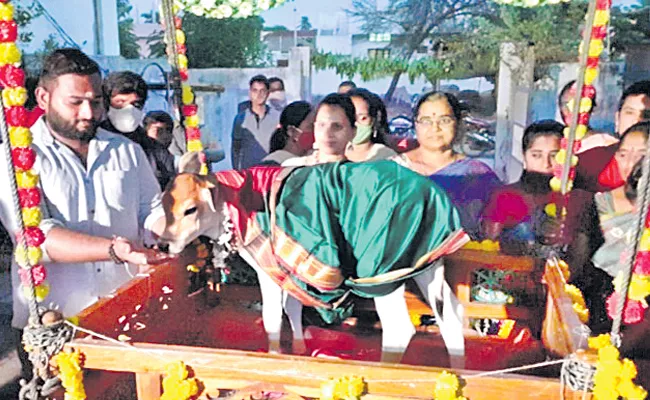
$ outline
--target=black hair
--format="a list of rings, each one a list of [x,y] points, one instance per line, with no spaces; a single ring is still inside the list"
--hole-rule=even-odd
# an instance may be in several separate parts
[[[174,128],[174,122],[171,116],[167,112],[163,111],[149,111],[146,115],[143,121],[143,126],[146,131],[151,124],[158,123],[162,123],[166,125],[170,130]]]
[[[385,137],[388,133],[387,112],[383,100],[377,95],[365,89],[356,88],[345,94],[350,97],[358,97],[365,101],[368,106],[368,112],[373,121],[373,133],[370,140],[374,143],[386,144]]]
[[[270,86],[270,84],[269,80],[266,76],[262,75],[255,75],[250,79],[249,83],[249,87],[253,85],[254,83],[258,82],[264,84],[267,90],[269,90]]]
[[[628,177],[624,187],[626,197],[630,202],[634,203],[638,195],[638,185],[640,180],[642,176],[642,169],[644,157],[635,164],[629,176]]]
[[[644,95],[650,97],[650,80],[644,80],[642,81],[638,81],[634,83],[624,90],[620,100],[618,110],[620,111],[624,104],[626,99],[631,96]]]
[[[635,124],[630,127],[622,134],[620,138],[619,145],[622,144],[626,136],[631,133],[636,132],[641,132],[644,136],[647,141],[650,136],[650,121],[643,121]]]
[[[270,85],[277,82],[280,83],[281,86],[281,90],[285,90],[285,86],[283,81],[281,78],[277,77],[272,77],[268,79],[269,87],[270,89]]]
[[[454,117],[459,124],[462,120],[465,108],[454,95],[446,92],[436,91],[432,91],[421,96],[413,110],[413,120],[417,122],[420,109],[424,103],[431,102],[442,99],[446,100],[452,110]],[[458,145],[461,141],[463,135],[457,124],[452,143],[453,146]]]
[[[312,110],[311,105],[305,101],[296,101],[286,106],[282,112],[280,117],[279,126],[274,132],[270,140],[270,152],[272,152],[283,149],[287,144],[289,138],[288,129],[290,126],[297,127],[305,120]]]
[[[554,120],[548,119],[537,121],[529,125],[525,130],[522,139],[522,151],[525,153],[532,145],[538,137],[553,136],[562,139],[563,137],[563,132],[565,125]]]
[[[464,108],[462,105],[454,95],[449,93],[437,91],[432,91],[423,95],[418,101],[414,108],[413,117],[416,121],[421,107],[425,103],[434,101],[440,99],[446,99],[446,100],[451,108],[455,118],[457,121],[461,121]]]
[[[558,97],[558,107],[560,111],[561,115],[562,113],[563,104],[562,100],[565,96],[571,89],[576,83],[576,80],[572,80],[563,86]],[[592,108],[597,106],[596,105],[596,100],[597,98],[595,90],[594,92],[594,96],[592,100]]]
[[[121,71],[109,74],[105,79],[103,83],[103,92],[105,101],[107,106],[109,105],[112,97],[119,94],[128,94],[135,93],[137,96],[142,107],[148,96],[148,88],[147,84],[141,76],[131,71]]]
[[[350,97],[346,95],[336,93],[332,93],[328,95],[321,101],[316,109],[316,115],[319,111],[323,105],[335,106],[341,108],[344,112],[350,124],[354,129],[355,125],[356,119],[356,114],[354,106]]]
[[[338,87],[340,88],[344,86],[348,86],[352,88],[353,89],[357,89],[357,85],[352,81],[351,80],[348,80],[341,82]]]
[[[62,75],[72,74],[79,75],[88,76],[96,74],[101,75],[99,65],[80,50],[75,48],[64,48],[55,50],[44,59],[43,66],[40,75],[38,86],[45,87]]]

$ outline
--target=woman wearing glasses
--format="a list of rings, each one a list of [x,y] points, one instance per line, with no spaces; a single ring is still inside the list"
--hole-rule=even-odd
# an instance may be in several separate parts
[[[474,238],[479,238],[479,218],[492,190],[501,185],[498,178],[487,165],[477,160],[467,158],[454,149],[461,139],[462,108],[457,99],[451,94],[440,92],[430,92],[419,100],[414,111],[414,118],[416,122],[416,136],[420,146],[391,159],[397,163],[428,177],[445,190],[459,211],[464,229]]]

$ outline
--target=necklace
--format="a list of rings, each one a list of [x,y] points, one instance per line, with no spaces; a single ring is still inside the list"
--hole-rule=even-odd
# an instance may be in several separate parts
[[[225,267],[226,259],[233,253],[237,252],[236,236],[234,230],[235,227],[230,215],[227,204],[224,202],[222,210],[223,218],[222,225],[223,231],[216,241],[218,248],[215,248],[215,263],[222,267]]]

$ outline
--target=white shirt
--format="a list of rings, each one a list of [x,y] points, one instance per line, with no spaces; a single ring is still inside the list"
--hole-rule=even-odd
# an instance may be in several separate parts
[[[111,133],[100,128],[89,146],[86,168],[75,153],[52,136],[42,116],[31,129],[37,157],[34,169],[40,176],[41,187],[44,195],[44,212],[50,216],[42,222],[41,227],[46,235],[53,226],[60,225],[79,232],[102,237],[123,236],[135,242],[141,242],[145,219],[156,208],[161,208],[158,183],[145,154],[141,147],[123,136]],[[73,316],[103,296],[107,295],[131,278],[124,266],[109,262],[72,264],[47,264],[47,281],[50,285],[50,294],[45,300],[45,305],[52,303],[67,317]],[[28,320],[28,310],[22,291],[17,271],[18,266],[13,262],[12,268],[14,327],[23,328]],[[11,191],[7,189],[0,193],[0,220],[15,241],[14,233],[17,229]],[[3,147],[0,156],[0,187],[9,188],[7,164]],[[137,270],[133,265],[131,269],[134,274]],[[3,142],[0,147],[9,145]]]

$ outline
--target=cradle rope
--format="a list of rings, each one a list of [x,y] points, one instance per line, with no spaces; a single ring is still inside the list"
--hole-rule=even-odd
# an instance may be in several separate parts
[[[636,222],[633,227],[632,235],[633,239],[628,244],[625,254],[622,271],[623,275],[622,277],[621,294],[617,303],[611,331],[611,340],[613,345],[620,348],[621,342],[621,338],[620,333],[624,309],[631,280],[633,268],[646,220],[648,216],[648,208],[650,204],[650,147],[648,147],[642,165],[642,174],[637,192],[638,193],[636,201],[637,205],[636,216]]]

